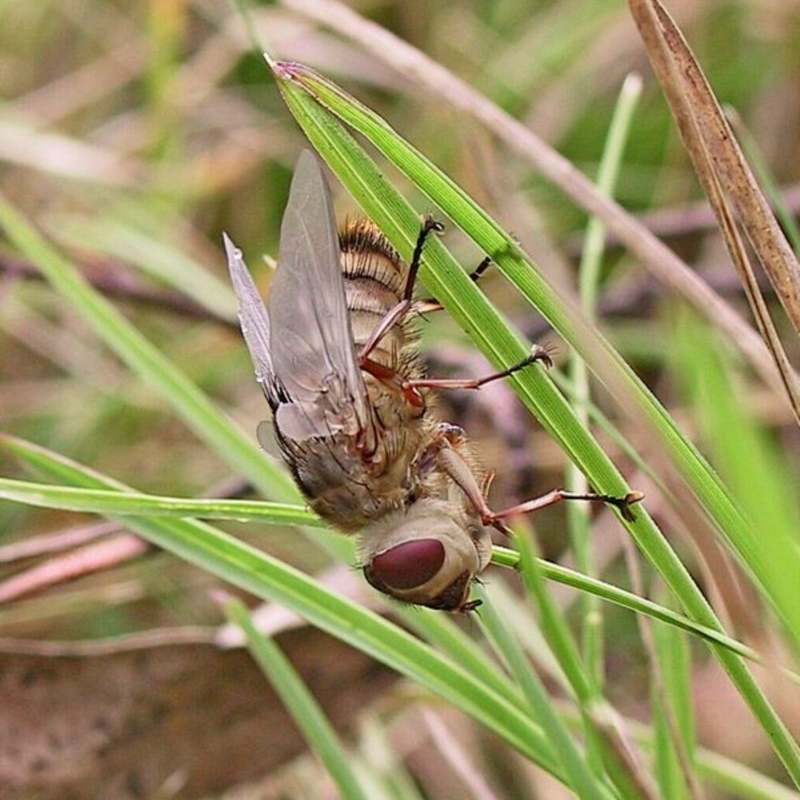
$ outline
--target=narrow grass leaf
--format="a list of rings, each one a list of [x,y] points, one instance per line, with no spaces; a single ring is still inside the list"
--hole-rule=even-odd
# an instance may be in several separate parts
[[[302,679],[278,645],[269,637],[264,635],[257,630],[245,607],[240,601],[231,600],[223,604],[229,619],[240,626],[245,634],[249,650],[290,713],[295,724],[312,750],[317,755],[338,788],[342,798],[349,800],[366,800],[370,796],[360,782],[357,770],[353,768],[355,760],[350,756],[321,708]]]
[[[648,52],[698,176],[720,223],[724,239],[742,281],[755,318],[779,370],[796,417],[800,423],[800,380],[789,361],[762,297],[745,248],[737,232],[740,226],[768,276],[796,332],[800,335],[800,265],[776,219],[747,162],[703,72],[680,31],[658,0],[631,0],[630,5]]]
[[[231,465],[235,472],[244,476],[265,495],[283,501],[299,500],[299,494],[287,473],[255,446],[254,437],[249,437],[229,420],[189,378],[170,362],[109,302],[82,277],[78,270],[45,241],[5,198],[0,197],[0,224],[19,251],[36,264],[57,291],[91,324],[99,338],[127,364],[143,381],[161,394],[199,438]]]
[[[768,598],[796,643],[800,644],[800,586],[795,578],[800,572],[800,539],[797,532],[800,504],[797,493],[789,487],[797,485],[797,471],[789,461],[783,459],[756,424],[750,411],[742,405],[747,395],[731,377],[736,373],[730,358],[726,358],[724,344],[699,320],[686,313],[679,316],[675,326],[676,357],[675,383],[683,389],[696,411],[707,446],[738,499],[755,522],[752,535],[735,539],[732,543],[750,574],[758,581],[762,596]]]
[[[609,196],[613,195],[623,159],[624,150],[632,124],[634,110],[641,92],[641,77],[634,75],[628,75],[620,91],[601,156],[597,180],[597,189]],[[594,320],[600,284],[606,229],[605,224],[597,217],[591,217],[588,222],[578,270],[578,285],[581,307],[588,320]],[[597,598],[590,594],[583,594],[581,598],[581,647],[588,670],[593,676],[593,682],[598,686],[602,685],[604,674],[604,631],[603,618]],[[591,510],[587,504],[573,503],[567,506],[568,530],[577,568],[587,574],[594,574],[590,526]],[[569,372],[574,388],[573,400],[577,419],[586,428],[590,422],[591,392],[589,371],[585,362],[576,354],[570,358]],[[565,484],[568,489],[579,493],[590,490],[585,477],[571,463],[567,468]]]
[[[585,753],[556,711],[549,693],[521,648],[517,640],[491,602],[485,604],[481,614],[481,624],[489,640],[514,677],[535,716],[539,720],[545,734],[552,743],[570,781],[570,785],[576,795],[584,800],[604,800],[613,796],[602,772],[598,773],[591,768],[599,766],[598,762],[587,758]]]
[[[114,516],[186,517],[266,522],[271,524],[321,526],[326,524],[312,512],[299,506],[258,501],[174,498],[114,490],[88,489],[0,478],[0,498],[32,506]],[[670,609],[615,586],[547,561],[536,560],[544,577],[593,595],[599,598],[674,626],[726,648],[750,660],[761,661],[756,651],[718,631],[705,627]],[[398,611],[405,619],[407,625],[422,634],[455,661],[469,667],[469,671],[499,691],[508,693],[509,702],[518,700],[497,667],[475,643],[445,615],[421,609],[400,607]],[[495,563],[511,567],[519,563],[519,555],[501,548],[495,548]],[[781,670],[790,680],[800,684],[800,676],[787,670]],[[12,450],[14,445],[9,438],[0,436],[0,442]],[[25,459],[33,463],[28,454]]]
[[[0,498],[35,506],[106,515],[124,515],[185,517],[189,516],[204,519],[222,519],[244,521],[257,521],[277,525],[296,525],[325,526],[324,522],[313,512],[301,506],[257,501],[214,499],[194,499],[169,497],[138,493],[88,489],[28,482],[14,479],[0,478]]]
[[[554,326],[581,353],[601,380],[606,367],[626,388],[630,396],[617,399],[630,406],[633,417],[656,430],[688,484],[723,532],[732,527],[747,530],[747,521],[721,481],[649,391],[603,338],[580,320],[532,268],[511,238],[455,185],[378,117],[329,81],[300,65],[270,62],[284,99],[305,133],[371,217],[402,252],[407,253],[416,226],[413,211],[388,184],[355,141],[330,114],[335,113],[375,145],[463,228]],[[491,361],[507,366],[523,356],[523,346],[454,261],[446,256],[441,244],[433,241],[422,278]],[[540,371],[534,369],[515,374],[509,382],[598,490],[610,493],[628,491],[618,472],[589,433],[579,425],[567,403]],[[716,615],[671,547],[643,509],[634,523],[625,523],[640,547],[693,618],[709,627],[722,629]],[[727,650],[713,650],[768,735],[794,781],[800,785],[800,748],[741,660]],[[387,215],[387,207],[397,212],[397,216]]]
[[[598,715],[591,710],[609,709],[609,705],[602,695],[595,671],[583,662],[563,614],[559,612],[544,585],[544,575],[539,562],[534,556],[534,543],[526,536],[517,536],[515,540],[520,552],[520,565],[526,591],[538,610],[541,623],[551,647],[568,679],[580,710],[586,744],[586,762],[594,767],[594,773],[606,772],[622,798],[649,797],[649,786],[652,782],[636,758],[618,758],[618,731],[616,725],[606,725],[610,713],[602,716],[602,724],[598,724]]]
[[[485,685],[459,665],[384,618],[328,590],[301,572],[205,523],[186,519],[125,517],[125,525],[152,543],[260,598],[276,602],[300,615],[314,625],[410,678],[491,729],[514,748],[562,781],[566,780],[551,747],[538,725],[525,714],[519,702],[515,703]],[[2,443],[10,450],[50,479],[82,487],[127,491],[128,487],[74,462],[18,439],[3,436]]]

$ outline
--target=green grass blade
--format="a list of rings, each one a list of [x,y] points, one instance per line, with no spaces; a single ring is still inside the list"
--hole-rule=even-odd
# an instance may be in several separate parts
[[[225,603],[225,609],[229,619],[241,627],[246,637],[249,650],[287,708],[304,739],[320,759],[338,788],[342,798],[349,800],[367,800],[369,795],[359,781],[358,774],[352,767],[353,762],[329,721],[308,688],[281,649],[273,640],[256,629],[245,606],[239,601],[231,600]]]
[[[115,516],[183,517],[262,522],[279,525],[325,526],[313,512],[299,506],[258,501],[172,498],[117,490],[80,488],[0,478],[0,498],[32,506]],[[604,600],[676,627],[754,661],[762,661],[757,652],[723,633],[704,626],[666,607],[600,580],[537,558],[538,568],[547,579],[575,588]],[[398,611],[406,617],[406,622],[458,662],[469,666],[471,672],[500,692],[506,692],[510,702],[517,699],[493,663],[477,647],[447,616],[401,607]],[[508,566],[516,565],[520,557],[508,555],[509,551],[498,547],[495,561]],[[784,676],[800,684],[800,675],[782,668]],[[13,450],[15,441],[0,434],[0,442]],[[32,456],[26,450],[25,458],[32,464]]]
[[[577,796],[586,800],[601,800],[612,796],[602,774],[596,774],[591,767],[598,764],[588,759],[555,709],[550,694],[526,657],[518,641],[498,613],[491,601],[484,605],[480,615],[482,626],[493,646],[508,667],[527,700],[528,704],[541,724],[545,734],[553,744],[566,774],[570,775],[571,787]]]
[[[724,535],[750,536],[746,519],[716,474],[649,391],[605,339],[584,322],[533,268],[514,241],[460,189],[378,117],[329,81],[299,64],[271,63],[272,68],[287,105],[310,140],[363,207],[401,252],[407,255],[418,223],[412,209],[384,180],[370,159],[332,115],[336,115],[375,145],[463,229],[587,362],[597,377],[612,376],[627,392],[619,398],[641,422],[656,431],[684,478]],[[422,279],[492,363],[507,366],[524,356],[524,347],[440,244],[432,241]],[[581,427],[561,394],[540,371],[533,369],[518,373],[509,380],[521,398],[599,491],[618,494],[627,490],[621,476],[588,431]],[[639,546],[692,617],[710,628],[722,629],[714,611],[660,531],[643,510],[634,523],[625,523]],[[792,779],[800,786],[800,748],[739,657],[727,650],[711,647],[770,739]]]
[[[652,626],[655,656],[658,663],[651,667],[657,671],[651,691],[655,713],[654,728],[656,773],[662,795],[677,800],[690,800],[698,795],[690,791],[690,786],[694,789],[696,762],[695,754],[696,742],[691,696],[690,662],[687,644],[684,637],[676,630],[663,625]]]
[[[229,420],[189,378],[170,362],[107,300],[82,277],[79,272],[37,233],[17,212],[5,198],[0,197],[0,224],[14,245],[38,267],[53,286],[92,326],[97,334],[143,381],[161,394],[202,441],[228,462],[236,472],[243,475],[265,495],[284,501],[297,501],[300,495],[285,470],[257,449],[254,437],[248,436]]]
[[[520,565],[524,585],[532,604],[536,607],[542,628],[558,662],[568,680],[582,714],[588,762],[594,765],[595,772],[599,772],[605,763],[613,765],[608,774],[622,797],[639,797],[636,787],[649,785],[650,779],[642,774],[643,768],[631,762],[617,761],[612,746],[609,732],[597,724],[597,717],[589,710],[609,707],[601,694],[601,684],[598,680],[594,666],[588,665],[582,660],[566,620],[545,588],[544,575],[540,560],[534,557],[534,544],[527,536],[518,536],[514,538],[520,550]]]
[[[737,372],[723,342],[692,314],[684,313],[675,321],[676,358],[675,383],[682,388],[696,412],[704,439],[738,501],[746,510],[749,517],[759,522],[758,528],[736,538],[734,544],[750,572],[754,576],[796,643],[800,645],[800,585],[796,578],[800,571],[800,538],[797,531],[797,521],[800,517],[800,500],[791,487],[797,485],[797,469],[789,459],[784,459],[744,406],[746,394],[732,377]]]
[[[383,663],[469,714],[495,732],[516,749],[561,780],[567,781],[549,743],[538,726],[522,709],[522,704],[496,692],[460,666],[384,618],[326,589],[301,572],[205,523],[187,519],[124,517],[124,524],[150,542],[258,597],[276,602],[297,613],[314,625]],[[20,440],[5,437],[2,442],[19,457],[51,479],[82,487],[127,491],[128,487],[60,456]]]
[[[222,519],[244,521],[256,521],[278,525],[294,525],[325,526],[324,522],[313,512],[301,506],[257,501],[213,499],[184,499],[131,492],[127,493],[105,490],[95,490],[65,486],[46,485],[12,479],[0,478],[0,497],[34,506],[100,514],[185,517],[190,516],[203,519]]]
[[[641,92],[641,78],[630,74],[624,82],[617,101],[604,145],[597,177],[597,188],[609,197],[613,194],[619,175],[635,109]],[[594,319],[600,285],[606,230],[604,223],[597,216],[588,220],[578,271],[578,286],[581,306],[588,319]],[[601,687],[604,677],[604,661],[603,618],[597,599],[591,594],[582,595],[580,614],[582,618],[581,646],[593,683]],[[595,572],[592,555],[590,520],[591,510],[586,504],[574,503],[567,506],[568,528],[576,565],[580,571],[590,575]],[[569,373],[574,389],[573,400],[577,419],[584,427],[589,425],[591,402],[591,390],[589,372],[586,364],[579,356],[573,356],[569,363]],[[589,488],[585,477],[571,463],[567,468],[565,484],[568,490],[585,493]]]

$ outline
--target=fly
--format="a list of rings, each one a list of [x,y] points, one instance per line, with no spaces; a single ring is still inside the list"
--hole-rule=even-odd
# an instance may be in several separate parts
[[[272,424],[282,455],[310,506],[339,531],[358,535],[360,561],[367,581],[376,589],[400,601],[451,611],[470,611],[480,602],[468,600],[472,580],[489,564],[492,548],[489,527],[505,530],[503,519],[567,499],[599,500],[615,505],[630,517],[629,505],[642,497],[637,492],[623,498],[594,494],[574,494],[558,490],[501,512],[491,511],[486,500],[490,479],[461,429],[437,419],[429,405],[435,388],[475,388],[539,361],[549,365],[549,356],[538,347],[522,363],[479,380],[436,380],[425,377],[414,320],[413,289],[426,238],[443,227],[427,217],[422,226],[410,264],[404,262],[378,229],[365,218],[348,223],[338,235],[330,194],[317,158],[306,150],[298,159],[281,227],[279,260],[266,308],[237,247],[224,235],[230,273],[238,301],[241,328],[261,387],[272,412]],[[262,422],[258,435],[263,444],[266,438]]]

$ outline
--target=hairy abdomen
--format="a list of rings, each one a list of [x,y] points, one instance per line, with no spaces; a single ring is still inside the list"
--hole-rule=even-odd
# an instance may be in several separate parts
[[[385,315],[401,301],[408,278],[408,265],[402,260],[383,235],[370,221],[362,219],[347,224],[340,234],[343,273],[347,305],[350,312],[351,324],[357,351],[361,350]],[[422,370],[418,352],[418,335],[413,320],[407,315],[390,329],[369,355],[370,359],[390,369],[405,380],[421,378]]]

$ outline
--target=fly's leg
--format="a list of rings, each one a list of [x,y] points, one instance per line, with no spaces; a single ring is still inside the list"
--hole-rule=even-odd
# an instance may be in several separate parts
[[[433,298],[416,301],[413,305],[416,312],[422,314],[442,310],[443,307],[441,303]],[[472,281],[477,283],[485,272],[491,266],[492,262],[491,258],[487,256],[482,260],[478,266],[469,276]]]
[[[457,450],[458,440],[463,438],[463,432],[452,426],[442,426],[441,437],[437,443],[436,459],[439,465],[462,490],[480,516],[483,524],[490,525],[506,535],[510,532],[503,520],[519,514],[531,513],[548,506],[567,500],[574,500],[606,503],[619,509],[624,519],[632,522],[635,518],[630,506],[642,500],[644,496],[641,492],[631,491],[623,497],[594,493],[578,493],[557,489],[541,496],[498,512],[491,511],[474,474]]]
[[[423,409],[426,405],[424,396],[419,391],[416,387],[407,385],[409,382],[403,380],[395,370],[385,365],[367,358],[359,357],[359,367],[386,385],[394,387],[403,394],[408,403],[413,407]]]
[[[412,308],[419,313],[440,310],[444,307],[433,298],[414,302],[413,292],[421,262],[422,254],[425,242],[431,233],[443,233],[444,225],[429,216],[425,216],[416,241],[402,298],[378,323],[360,352],[359,359],[365,361],[381,340],[402,318]],[[469,276],[476,283],[491,265],[491,258],[486,256]]]
[[[411,389],[427,388],[442,389],[478,389],[488,383],[508,377],[518,371],[541,361],[547,368],[552,367],[552,360],[547,350],[539,345],[534,345],[526,358],[516,364],[503,370],[483,377],[479,379],[422,379],[403,381],[400,388],[405,392]]]
[[[535,344],[527,358],[506,369],[478,379],[429,379],[403,380],[390,368],[373,360],[369,356],[385,336],[413,308],[417,310],[436,310],[442,307],[437,301],[422,301],[422,305],[413,303],[413,293],[425,243],[431,233],[441,233],[444,229],[443,225],[427,215],[423,221],[415,246],[402,298],[384,316],[375,327],[358,355],[358,363],[360,368],[384,383],[397,386],[411,406],[424,409],[425,399],[419,390],[423,388],[446,389],[477,389],[486,384],[506,377],[537,362],[541,362],[548,367],[552,367],[552,360],[545,348]],[[477,281],[491,264],[490,258],[486,257],[471,275],[472,280]]]
[[[428,379],[402,380],[398,374],[391,368],[367,358],[360,358],[359,367],[388,385],[393,385],[402,392],[408,402],[414,407],[423,408],[425,404],[425,399],[419,390],[423,388],[444,389],[477,389],[486,384],[507,377],[522,369],[541,361],[548,367],[552,367],[552,360],[546,349],[538,345],[534,345],[530,353],[526,358],[506,369],[489,375],[479,379]]]
[[[506,535],[509,531],[499,518],[493,520],[494,514],[489,507],[484,496],[484,492],[472,470],[459,453],[457,448],[465,439],[463,429],[443,422],[439,427],[439,436],[434,446],[436,450],[435,458],[438,465],[462,490],[485,524],[490,524]]]
[[[631,522],[635,520],[635,515],[630,507],[644,499],[644,493],[637,491],[630,491],[623,497],[589,492],[585,493],[570,492],[562,489],[557,489],[499,512],[490,512],[488,516],[483,518],[484,524],[493,524],[507,518],[521,514],[532,513],[542,508],[568,500],[602,502],[618,508],[624,519]]]
[[[444,232],[444,225],[431,217],[426,215],[423,220],[422,226],[416,242],[415,247],[409,267],[409,273],[406,284],[403,297],[406,302],[411,303],[417,275],[420,267],[423,248],[426,240],[431,233],[435,233],[439,234]]]

